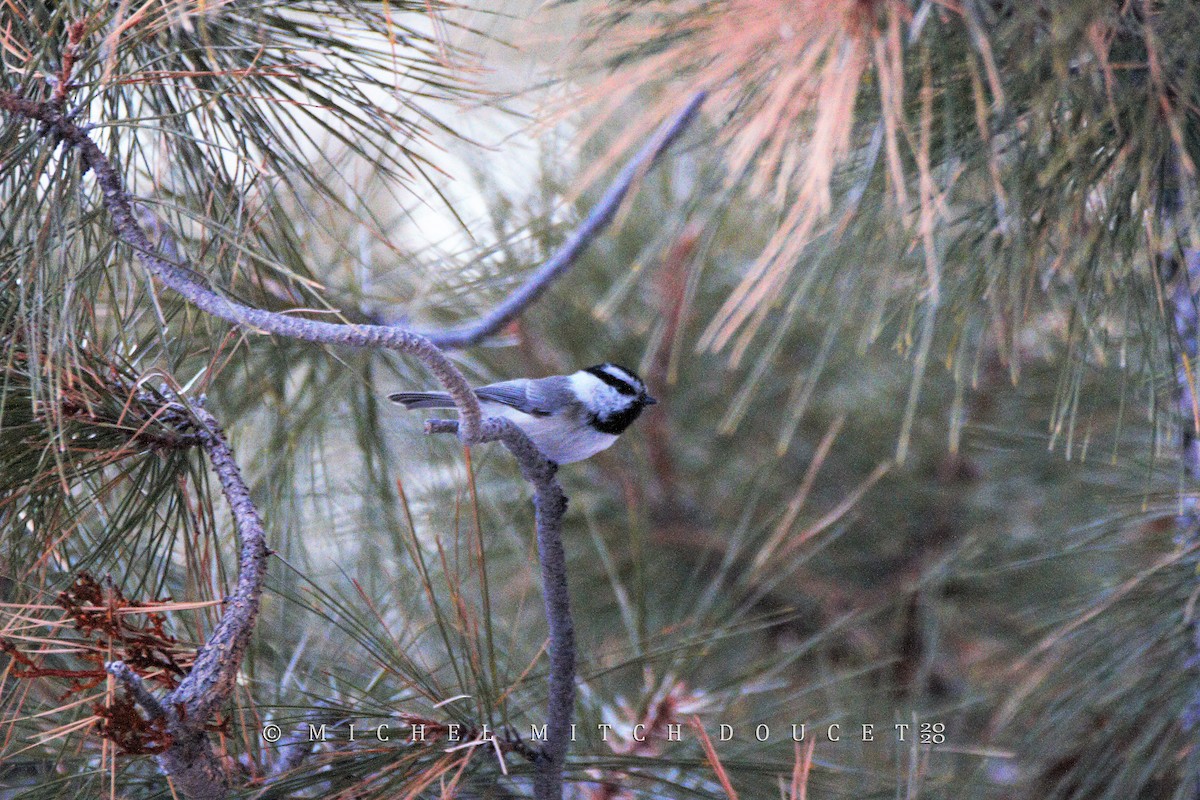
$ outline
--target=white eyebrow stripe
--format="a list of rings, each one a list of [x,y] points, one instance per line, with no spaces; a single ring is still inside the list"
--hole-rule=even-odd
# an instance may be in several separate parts
[[[626,384],[631,388],[636,390],[642,387],[641,381],[635,376],[619,366],[611,364],[606,364],[601,369],[610,376]]]

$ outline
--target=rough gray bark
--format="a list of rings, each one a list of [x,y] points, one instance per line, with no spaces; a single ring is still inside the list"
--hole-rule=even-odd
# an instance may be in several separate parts
[[[151,719],[163,719],[171,743],[156,759],[181,796],[198,800],[220,800],[227,795],[230,780],[212,750],[206,727],[209,718],[230,696],[257,618],[269,554],[262,522],[231,451],[214,417],[202,408],[192,407],[190,411],[203,445],[231,509],[241,544],[238,580],[233,594],[228,598],[216,628],[201,649],[188,675],[160,703],[142,683],[138,675],[120,660],[105,666]]]
[[[571,614],[565,550],[562,541],[562,528],[568,501],[556,476],[558,466],[544,457],[527,436],[508,420],[490,418],[484,421],[480,441],[501,441],[515,458],[525,479],[533,487],[537,541],[549,638],[548,652],[550,663],[547,714],[547,742],[535,776],[535,796],[540,800],[562,797],[562,769],[570,739],[570,729],[574,706],[576,650],[574,627]],[[429,420],[425,426],[428,433],[459,433],[459,424],[451,420]]]
[[[1187,207],[1184,201],[1183,173],[1178,164],[1178,155],[1174,152],[1161,171],[1161,215],[1164,239],[1159,270],[1165,285],[1170,287],[1168,312],[1172,315],[1175,332],[1176,410],[1180,427],[1181,490],[1179,511],[1176,521],[1176,539],[1182,544],[1193,542],[1200,527],[1200,505],[1194,491],[1200,476],[1200,409],[1195,382],[1200,354],[1200,312],[1197,307],[1200,296],[1200,252],[1181,246],[1191,225],[1181,214]],[[1182,722],[1185,729],[1194,729],[1200,722],[1200,687],[1183,709]],[[1192,623],[1195,652],[1188,663],[1193,670],[1200,666],[1200,620]]]
[[[1196,429],[1198,402],[1194,380],[1200,354],[1200,315],[1197,308],[1197,288],[1200,284],[1200,252],[1187,250],[1180,257],[1172,253],[1165,257],[1162,268],[1173,284],[1170,307],[1176,331],[1176,343],[1179,348],[1176,371],[1177,384],[1176,403],[1180,424],[1180,450],[1182,478],[1179,514],[1176,519],[1176,538],[1183,545],[1194,540],[1200,527],[1200,507],[1194,489],[1200,476],[1200,433]],[[1200,687],[1184,709],[1182,720],[1185,728],[1192,730],[1200,723]],[[1195,653],[1188,663],[1193,670],[1200,668],[1200,620],[1192,625]]]

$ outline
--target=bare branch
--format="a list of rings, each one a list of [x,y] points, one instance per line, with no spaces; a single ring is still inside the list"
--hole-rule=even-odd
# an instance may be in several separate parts
[[[119,661],[105,665],[151,719],[164,718],[171,743],[157,758],[159,765],[181,795],[192,800],[221,800],[229,790],[229,777],[214,754],[205,727],[212,713],[230,697],[256,620],[265,577],[268,553],[263,525],[233,455],[215,419],[205,409],[194,406],[189,409],[209,459],[231,509],[241,544],[238,582],[214,631],[200,650],[187,677],[160,703],[127,665]]]
[[[145,686],[140,676],[122,661],[113,661],[105,664],[105,670],[116,678],[130,696],[146,713],[151,720],[164,718],[166,714],[161,704]]]
[[[1180,167],[1178,154],[1173,146],[1172,155],[1163,172],[1164,184],[1161,188],[1162,222],[1167,235],[1164,239],[1159,267],[1163,282],[1171,288],[1169,311],[1173,318],[1176,337],[1176,404],[1180,427],[1181,491],[1179,512],[1176,519],[1176,539],[1182,544],[1194,542],[1200,522],[1200,507],[1193,490],[1200,477],[1200,406],[1195,383],[1195,370],[1200,357],[1200,253],[1191,248],[1180,248],[1176,237],[1183,239],[1187,231],[1184,177],[1187,171]],[[1196,689],[1182,712],[1184,730],[1193,730],[1200,725],[1200,689]],[[1188,664],[1194,669],[1200,663],[1200,620],[1192,624],[1194,654]]]
[[[270,776],[274,778],[298,767],[313,751],[316,743],[309,736],[309,725],[334,724],[337,716],[329,708],[318,706],[307,713],[291,734],[278,744],[276,758],[270,769]]]
[[[266,561],[269,554],[262,522],[228,444],[215,419],[203,408],[193,407],[191,411],[201,425],[200,434],[204,440],[204,446],[233,514],[241,544],[238,581],[234,593],[228,598],[220,621],[199,653],[189,673],[168,697],[168,705],[183,714],[190,725],[202,727],[208,718],[230,695],[256,620],[266,572]]]
[[[533,487],[536,525],[536,534],[543,587],[544,603],[549,631],[549,651],[550,666],[547,717],[547,741],[543,751],[545,760],[538,762],[535,783],[535,796],[540,800],[558,800],[562,795],[562,769],[570,739],[570,729],[574,706],[576,650],[574,627],[571,615],[565,551],[562,542],[562,527],[568,501],[556,476],[558,466],[544,457],[528,437],[507,419],[489,418],[483,424],[480,441],[501,441],[517,460],[523,476]],[[459,424],[454,420],[434,420],[426,422],[426,431],[430,433],[457,433]]]
[[[620,206],[635,182],[643,177],[666,151],[690,126],[707,96],[702,90],[693,95],[685,106],[672,118],[663,123],[655,133],[624,166],[597,203],[559,249],[493,310],[476,321],[442,331],[431,330],[417,332],[441,349],[460,349],[478,344],[501,330],[541,296],[555,281],[569,270],[597,236],[611,224]],[[178,245],[169,229],[147,209],[140,214],[141,225],[152,233],[167,259],[182,266],[184,262],[179,254]]]
[[[27,100],[8,93],[0,93],[0,109],[43,123],[48,132],[78,148],[85,164],[92,170],[101,189],[104,204],[120,237],[133,247],[142,264],[149,272],[202,311],[233,323],[269,333],[312,342],[347,346],[390,349],[416,357],[430,369],[455,400],[462,422],[461,438],[467,445],[477,440],[481,415],[478,402],[466,379],[453,363],[425,337],[399,327],[376,325],[339,324],[304,319],[254,308],[228,299],[195,281],[188,270],[161,257],[134,215],[132,201],[121,178],[98,147],[83,130],[53,105]]]
[[[422,332],[431,342],[445,349],[457,349],[477,344],[500,330],[540,297],[553,282],[568,270],[591,243],[613,220],[620,205],[634,183],[647,172],[672,143],[684,132],[694,119],[707,94],[702,91],[693,95],[681,111],[661,126],[651,138],[625,165],[600,200],[562,246],[519,287],[494,309],[477,321],[447,330]]]
[[[477,441],[482,417],[478,402],[464,376],[441,350],[471,346],[496,332],[537,299],[554,280],[565,272],[612,219],[633,184],[692,122],[707,94],[698,92],[677,116],[665,123],[624,168],[602,198],[560,250],[494,310],[476,323],[442,332],[417,333],[397,326],[333,323],[304,319],[254,308],[228,299],[197,282],[179,260],[173,237],[163,235],[165,228],[159,225],[159,240],[170,243],[173,261],[161,256],[133,211],[133,201],[119,175],[89,136],[53,103],[31,101],[8,93],[0,93],[0,109],[41,122],[46,131],[79,148],[85,164],[92,170],[102,191],[103,201],[121,238],[133,247],[145,269],[194,305],[213,316],[267,333],[319,343],[395,350],[419,358],[435,375],[455,400],[461,419],[460,437],[466,445]]]

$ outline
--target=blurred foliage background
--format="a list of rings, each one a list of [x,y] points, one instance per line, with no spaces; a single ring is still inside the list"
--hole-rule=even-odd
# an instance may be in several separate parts
[[[711,90],[704,120],[643,183],[614,226],[550,293],[499,339],[456,356],[472,381],[560,373],[609,359],[639,370],[662,401],[610,451],[561,471],[571,501],[567,540],[580,653],[580,730],[568,768],[577,797],[727,797],[688,722],[735,727],[716,754],[739,796],[921,797],[1196,797],[1200,764],[1187,710],[1195,695],[1196,535],[1176,517],[1194,490],[1184,479],[1177,374],[1183,362],[1170,264],[1195,246],[1198,69],[1192,3],[787,2],[770,0],[524,4],[172,2],[18,3],[0,8],[1,90],[45,94],[62,61],[69,23],[87,22],[70,99],[133,189],[173,229],[202,279],[247,303],[334,320],[452,324],[492,307],[560,243],[625,153],[700,86]],[[237,697],[216,736],[251,797],[524,797],[530,767],[510,755],[505,776],[492,750],[331,742],[281,778],[265,779],[274,752],[258,735],[266,721],[290,728],[314,709],[363,724],[409,719],[529,728],[545,701],[545,637],[527,488],[504,453],[431,438],[383,396],[433,383],[414,360],[273,339],[208,319],[151,283],[113,233],[79,159],[11,116],[0,128],[0,303],[4,372],[0,396],[0,635],[10,648],[0,673],[0,797],[170,797],[151,758],[123,753],[98,733],[112,686],[80,677],[21,677],[28,667],[77,672],[105,645],[66,625],[56,599],[81,572],[107,579],[132,601],[165,600],[166,630],[184,649],[202,642],[237,567],[229,514],[201,454],[132,401],[133,387],[174,384],[207,397],[252,485],[278,557]],[[685,726],[681,743],[630,741],[637,721]],[[893,724],[944,723],[943,745],[896,740]],[[809,738],[794,748],[788,726],[803,723]],[[844,726],[840,743],[820,735],[831,722]],[[876,724],[876,742],[861,742],[859,724]]]

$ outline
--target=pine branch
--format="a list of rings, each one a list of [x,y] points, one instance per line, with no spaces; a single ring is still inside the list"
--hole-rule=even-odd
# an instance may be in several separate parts
[[[559,249],[548,259],[520,286],[491,311],[475,321],[445,330],[418,331],[417,333],[444,350],[461,349],[479,344],[500,331],[537,300],[554,282],[568,271],[591,244],[612,222],[620,206],[635,182],[643,178],[676,139],[684,133],[694,120],[707,95],[703,90],[694,94],[677,114],[662,124],[652,137],[626,163],[597,203]],[[169,228],[144,205],[138,208],[139,222],[151,235],[163,257],[182,268],[185,264],[176,240]]]
[[[463,423],[460,437],[466,445],[477,441],[481,417],[478,401],[465,377],[445,355],[425,337],[400,327],[376,325],[339,324],[304,319],[254,308],[228,299],[197,283],[186,269],[161,257],[134,215],[132,200],[121,178],[85,130],[75,123],[54,104],[34,102],[8,93],[0,93],[0,109],[43,123],[47,134],[55,136],[78,149],[86,166],[91,169],[102,191],[104,204],[120,237],[133,248],[144,267],[154,276],[202,311],[227,321],[269,333],[312,342],[357,347],[390,349],[416,357],[430,369],[454,399]]]
[[[191,406],[190,414],[233,514],[241,544],[237,587],[226,603],[220,621],[199,652],[188,675],[160,703],[142,683],[139,676],[123,662],[111,662],[105,666],[151,719],[165,719],[169,742],[165,751],[156,757],[160,766],[181,795],[192,800],[222,800],[229,791],[229,778],[213,751],[205,727],[210,716],[231,694],[257,619],[269,552],[263,525],[231,450],[215,418],[201,407]]]
[[[1159,270],[1164,283],[1171,286],[1170,306],[1179,350],[1176,359],[1176,408],[1180,421],[1180,451],[1182,471],[1182,484],[1179,513],[1176,519],[1176,538],[1183,543],[1194,541],[1200,521],[1200,505],[1192,490],[1200,476],[1200,403],[1196,394],[1195,374],[1200,356],[1200,314],[1196,287],[1200,284],[1200,253],[1190,247],[1179,252],[1174,239],[1165,240]],[[1162,170],[1162,220],[1164,228],[1177,237],[1187,225],[1180,224],[1185,206],[1181,197],[1183,174],[1176,151],[1172,148],[1172,156]],[[1183,711],[1182,720],[1185,728],[1192,731],[1200,722],[1200,688]],[[1189,663],[1193,668],[1200,664],[1200,622],[1193,622],[1192,627],[1195,651]]]
[[[216,420],[204,408],[194,407],[192,412],[200,424],[205,449],[235,518],[241,544],[238,582],[233,594],[227,601],[220,622],[198,655],[189,674],[170,695],[169,705],[194,725],[201,725],[230,695],[257,616],[269,553],[261,520],[229,446]]]
[[[308,729],[310,725],[336,724],[336,715],[323,705],[309,711],[290,735],[281,741],[277,747],[277,757],[270,769],[270,777],[275,778],[296,768],[313,752],[315,742],[310,738]]]
[[[574,627],[570,611],[570,601],[565,552],[562,541],[562,528],[568,500],[556,476],[557,464],[546,459],[523,432],[507,420],[489,417],[483,424],[480,441],[501,441],[517,461],[524,478],[533,486],[537,541],[543,588],[545,610],[549,631],[549,651],[550,666],[547,717],[547,742],[543,750],[544,760],[538,762],[535,784],[535,796],[540,800],[562,797],[562,769],[569,743],[575,693],[576,649]],[[435,419],[426,423],[427,433],[459,433],[459,425],[456,421]]]
[[[609,225],[632,185],[692,122],[707,94],[699,92],[628,162],[609,189],[564,246],[492,312],[473,324],[448,330],[416,333],[397,326],[320,322],[262,310],[232,301],[197,283],[191,273],[179,262],[177,246],[165,226],[158,225],[158,239],[169,243],[169,258],[162,257],[133,211],[134,202],[112,165],[83,129],[61,110],[61,104],[31,101],[8,93],[0,93],[0,109],[43,123],[44,131],[78,148],[103,191],[103,201],[120,236],[131,245],[148,271],[192,304],[215,317],[265,332],[313,342],[357,347],[386,348],[417,357],[432,371],[456,402],[463,423],[458,434],[466,445],[478,441],[481,414],[477,401],[464,376],[438,348],[454,349],[477,344],[503,327],[537,299],[559,277],[568,270],[597,235]]]
[[[612,222],[621,203],[636,180],[640,179],[666,150],[690,125],[708,94],[702,91],[693,95],[681,111],[664,123],[646,143],[625,165],[601,198],[563,245],[520,286],[493,310],[474,322],[447,330],[423,332],[424,336],[438,346],[447,349],[457,349],[477,344],[499,331],[539,298],[552,283],[569,269],[597,236]]]

